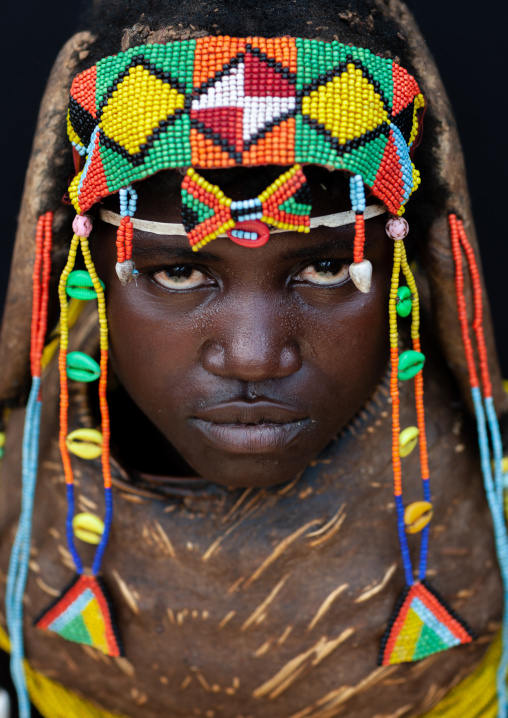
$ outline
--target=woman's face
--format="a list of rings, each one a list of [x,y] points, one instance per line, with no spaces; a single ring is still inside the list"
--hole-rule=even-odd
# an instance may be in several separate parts
[[[373,265],[372,290],[366,295],[358,291],[348,276],[348,266],[352,261],[354,226],[312,229],[310,233],[275,233],[263,247],[247,248],[221,237],[194,254],[186,237],[134,232],[133,255],[140,277],[123,287],[116,275],[116,228],[97,221],[91,245],[98,272],[106,285],[111,355],[117,376],[134,402],[191,467],[203,478],[228,486],[270,486],[289,480],[303,470],[347,423],[371,395],[386,367],[388,352],[387,306],[393,245],[384,232],[385,215],[367,221],[365,255]],[[163,222],[180,222],[180,177],[168,171],[135,186],[139,196],[137,218]],[[314,167],[305,170],[313,197],[313,217],[351,209],[345,176]],[[255,197],[283,172],[283,167],[201,173],[234,200]],[[118,201],[116,197],[109,200],[112,209]]]

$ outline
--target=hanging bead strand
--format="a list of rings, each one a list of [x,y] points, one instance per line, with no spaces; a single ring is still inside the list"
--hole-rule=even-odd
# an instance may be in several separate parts
[[[81,249],[87,269],[92,281],[97,297],[100,333],[100,363],[99,400],[101,416],[102,450],[101,454],[106,512],[105,510],[104,528],[101,539],[97,549],[91,572],[95,575],[99,572],[102,559],[109,537],[111,527],[113,511],[110,457],[110,429],[109,410],[107,400],[108,337],[108,329],[105,296],[104,291],[96,271],[91,256],[87,237],[81,237]]]
[[[504,510],[502,456],[502,444],[499,426],[493,402],[492,387],[488,365],[488,358],[483,329],[483,309],[481,281],[474,251],[468,240],[462,221],[454,214],[449,214],[449,222],[452,250],[455,266],[455,279],[458,317],[461,329],[472,395],[477,422],[481,464],[486,495],[493,521],[496,550],[504,591],[504,603],[502,632],[502,652],[497,674],[498,718],[506,718],[508,714],[508,698],[506,682],[508,667],[508,535]],[[474,318],[472,327],[476,339],[483,390],[483,398],[469,328],[465,293],[461,246],[464,251],[470,272],[473,294]],[[489,442],[489,431],[493,452],[493,462]],[[492,464],[494,468],[494,477],[492,473]]]
[[[58,289],[60,305],[60,345],[58,362],[60,378],[60,417],[59,444],[66,484],[67,500],[66,534],[68,546],[78,573],[82,573],[83,567],[80,557],[75,546],[72,522],[75,513],[74,490],[74,479],[71,462],[67,445],[69,397],[67,371],[67,359],[69,335],[68,322],[68,305],[66,288],[68,278],[74,268],[80,239],[75,232],[71,241],[67,262],[61,274]]]
[[[372,279],[372,265],[369,260],[364,259],[365,229],[365,221],[364,214],[366,205],[364,185],[363,179],[361,175],[355,175],[350,178],[350,197],[353,211],[355,212],[355,231],[353,257],[354,261],[349,268],[350,277],[357,288],[363,293],[369,293]]]
[[[117,256],[116,273],[123,286],[127,284],[138,274],[132,259],[133,226],[131,218],[135,214],[137,203],[137,192],[130,186],[120,189],[119,193],[121,221],[117,233]]]
[[[425,424],[423,371],[419,371],[414,377],[415,399],[420,457],[420,466],[424,501],[431,503],[430,478],[428,459],[428,451]],[[411,334],[414,352],[421,353],[420,336],[419,332],[420,324],[420,312],[419,295],[415,280],[407,259],[406,250],[403,243],[402,249],[401,266],[412,296],[412,311]],[[426,575],[430,526],[429,524],[422,529],[419,568],[419,580],[423,580]]]
[[[35,243],[35,258],[32,279],[33,283],[30,357],[32,384],[27,405],[22,446],[22,491],[21,512],[9,564],[5,601],[7,622],[11,644],[11,671],[18,698],[19,718],[30,718],[30,703],[27,690],[24,661],[23,616],[23,598],[27,580],[32,530],[32,521],[38,465],[38,458],[41,406],[41,360],[47,325],[47,307],[51,261],[53,213],[49,212],[39,218],[37,225]]]
[[[400,398],[398,385],[399,365],[398,334],[396,304],[400,278],[403,248],[403,240],[395,240],[394,245],[394,256],[389,301],[389,328],[391,367],[390,392],[392,403],[392,461],[394,481],[394,492],[397,516],[397,526],[406,582],[409,587],[413,584],[413,573],[406,532],[404,518],[404,508],[402,494],[402,470],[399,449],[400,421]]]

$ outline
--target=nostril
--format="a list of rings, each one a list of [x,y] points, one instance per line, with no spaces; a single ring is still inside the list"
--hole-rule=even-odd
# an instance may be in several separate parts
[[[280,357],[279,366],[279,375],[285,376],[299,371],[302,365],[302,358],[300,350],[296,342],[283,346]]]
[[[224,347],[219,344],[214,343],[212,344],[208,344],[204,349],[202,361],[206,370],[212,373],[223,373],[225,366],[225,352]]]
[[[257,382],[269,379],[281,378],[297,372],[301,367],[302,361],[299,346],[295,343],[289,343],[282,346],[277,342],[268,344],[261,341],[246,341],[245,336],[239,337],[237,333],[231,342],[211,342],[205,346],[202,355],[202,365],[206,371],[220,376],[237,379],[248,382]],[[256,398],[255,390],[252,399]]]

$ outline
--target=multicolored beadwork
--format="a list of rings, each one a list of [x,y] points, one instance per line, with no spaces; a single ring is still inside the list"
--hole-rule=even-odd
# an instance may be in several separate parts
[[[455,646],[471,642],[475,637],[469,628],[457,614],[449,607],[438,593],[424,580],[407,587],[401,596],[382,640],[379,661],[379,665],[388,665],[418,661],[438,652],[446,650]]]
[[[99,577],[82,575],[77,574],[60,596],[33,624],[38,628],[51,631],[68,640],[93,647],[110,656],[124,656],[122,645],[112,613],[111,604],[105,586]]]
[[[72,85],[68,119],[68,134],[76,150],[86,159],[84,167],[71,184],[69,192],[74,208],[81,214],[104,197],[163,169],[192,166],[205,169],[276,164],[312,163],[349,171],[359,177],[393,214],[401,214],[408,199],[421,181],[409,153],[419,130],[421,111],[425,103],[414,78],[391,59],[383,59],[363,48],[298,38],[234,38],[221,36],[137,47],[104,59],[76,77]]]
[[[42,357],[47,325],[49,286],[50,281],[53,213],[48,212],[38,218],[35,241],[35,259],[32,277],[32,310],[30,356],[32,383],[26,410],[22,447],[22,492],[21,513],[10,558],[5,598],[7,623],[11,642],[11,672],[18,698],[19,718],[30,718],[30,704],[25,676],[23,622],[24,604],[23,599],[29,566],[33,513],[38,467],[38,453],[42,402],[41,386]]]
[[[296,165],[282,175],[256,198],[247,200],[233,201],[225,195],[219,187],[209,183],[190,167],[182,183],[182,222],[188,235],[190,243],[195,251],[226,231],[236,243],[258,246],[268,238],[268,232],[263,232],[262,236],[255,231],[249,231],[248,223],[262,222],[273,227],[308,233],[310,226],[311,197],[304,173],[299,165]]]
[[[120,213],[122,218],[117,233],[117,256],[116,273],[123,285],[128,284],[137,272],[135,265],[132,259],[132,249],[133,229],[132,218],[135,213],[137,205],[137,193],[132,187],[128,186],[119,190],[120,202]]]
[[[421,351],[419,334],[420,320],[419,295],[415,280],[407,259],[403,238],[407,235],[409,227],[405,221],[389,220],[385,231],[394,240],[394,255],[389,303],[389,331],[391,363],[390,391],[392,404],[392,459],[397,526],[406,583],[405,588],[395,608],[381,643],[379,663],[385,665],[420,660],[429,655],[472,640],[473,634],[463,621],[446,605],[439,595],[426,581],[429,534],[432,508],[424,407],[423,370],[425,358]],[[414,442],[418,441],[420,450],[420,466],[423,494],[422,506],[427,510],[428,519],[412,525],[405,520],[407,512],[403,502],[402,465],[401,459],[410,453],[406,448],[408,432]],[[415,404],[417,427],[409,427],[401,432],[399,381],[407,381],[414,379]],[[411,313],[412,348],[399,354],[399,344],[397,316],[407,316]],[[409,547],[407,533],[421,533],[418,578],[415,582]],[[401,315],[398,309],[401,296],[406,300],[406,306]],[[407,288],[399,287],[401,271],[407,281]],[[411,309],[407,306],[411,300]]]
[[[106,397],[108,356],[108,330],[104,286],[97,275],[91,256],[88,239],[93,224],[87,218],[77,216],[73,224],[75,233],[72,239],[68,259],[60,278],[58,289],[60,304],[60,347],[59,360],[60,382],[60,427],[59,442],[67,490],[67,507],[66,530],[67,543],[78,574],[54,604],[49,607],[36,622],[37,627],[51,630],[70,640],[93,646],[110,655],[121,655],[121,649],[110,606],[104,587],[98,576],[111,528],[113,508],[109,442],[110,438],[109,411]],[[105,510],[104,522],[91,569],[91,575],[85,574],[84,566],[75,545],[73,528],[75,511],[74,478],[70,453],[86,460],[101,456],[104,488]],[[87,439],[94,438],[95,443],[91,451],[75,451],[76,431],[68,433],[69,380],[90,382],[98,380],[101,431],[83,430]],[[97,299],[100,331],[100,364],[83,352],[68,352],[69,332],[69,310],[67,295],[85,300]],[[135,192],[130,201],[123,196],[121,207],[125,218],[135,211]],[[74,270],[78,246],[81,250],[86,270]]]
[[[508,664],[508,529],[504,506],[504,490],[503,449],[501,434],[494,403],[483,324],[483,308],[482,289],[478,265],[473,248],[469,241],[462,221],[454,214],[449,214],[449,223],[452,252],[454,260],[458,319],[460,324],[464,348],[477,424],[480,455],[485,491],[493,522],[496,552],[504,590],[503,622],[501,631],[502,641],[502,650],[497,675],[498,718],[508,718],[508,688],[507,684]],[[472,332],[475,338],[478,360],[478,369],[470,331],[464,285],[464,272],[462,266],[462,255],[464,253],[469,270],[473,294],[474,316],[472,324]]]

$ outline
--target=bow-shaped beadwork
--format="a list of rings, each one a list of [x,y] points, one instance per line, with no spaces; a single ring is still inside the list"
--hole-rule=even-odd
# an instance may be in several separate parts
[[[297,164],[283,174],[256,198],[247,200],[234,201],[227,197],[219,187],[208,182],[190,167],[182,183],[182,221],[192,247],[195,251],[220,235],[226,233],[233,241],[244,246],[260,246],[269,240],[269,226],[301,232],[308,232],[310,228],[311,196],[302,167]]]

